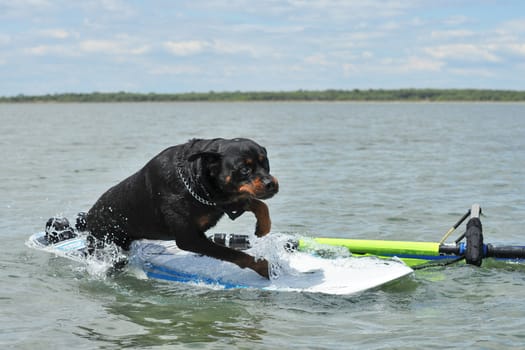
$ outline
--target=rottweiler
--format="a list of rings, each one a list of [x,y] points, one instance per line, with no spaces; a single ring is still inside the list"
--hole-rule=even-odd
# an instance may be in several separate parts
[[[111,188],[100,197],[89,211],[85,217],[86,228],[97,243],[114,243],[128,251],[132,241],[140,239],[175,240],[178,248],[234,263],[243,268],[249,268],[269,279],[269,266],[267,260],[257,259],[243,252],[219,245],[207,239],[205,232],[216,224],[225,213],[233,220],[247,211],[253,212],[257,220],[255,234],[259,237],[269,234],[271,222],[267,205],[260,200],[270,198],[278,192],[279,186],[277,179],[270,174],[270,168],[266,149],[250,139],[241,138],[229,139],[215,138],[217,139],[193,139],[186,143],[167,148],[148,162],[142,169]]]

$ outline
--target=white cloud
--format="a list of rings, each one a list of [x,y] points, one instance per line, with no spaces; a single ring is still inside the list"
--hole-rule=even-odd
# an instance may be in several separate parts
[[[304,62],[308,64],[320,66],[327,66],[330,64],[325,55],[323,54],[313,54],[315,55],[311,55],[304,58]]]
[[[108,40],[87,40],[79,43],[79,47],[81,51],[88,52],[107,52],[114,51],[115,49],[115,42]]]
[[[400,65],[400,69],[406,71],[431,71],[435,72],[441,70],[445,64],[445,63],[441,61],[424,58],[414,57],[409,57],[404,63]]]
[[[243,52],[250,52],[251,48],[249,46],[245,45],[241,45],[224,41],[214,41],[214,42],[210,44],[210,45],[212,49],[213,50],[218,53],[231,54],[235,54]]]
[[[289,0],[288,3],[292,6],[292,10],[309,10],[310,13],[315,13],[319,16],[331,15],[331,18],[365,18],[373,16],[380,17],[389,17],[399,15],[403,13],[409,9],[414,7],[417,1],[389,1],[379,0],[357,1],[335,0],[319,0],[315,1],[305,0]]]
[[[92,14],[98,18],[99,17],[105,15],[109,15],[114,18],[128,18],[133,16],[137,14],[135,7],[128,2],[121,0],[83,0],[85,1],[78,2],[78,6],[86,9],[88,13]]]
[[[458,15],[450,17],[446,19],[445,19],[444,23],[451,26],[457,26],[465,24],[469,22],[470,20],[467,16],[461,15]]]
[[[518,33],[522,33],[525,32],[525,19],[514,19],[516,20],[511,20],[504,22],[501,26],[501,30],[508,32]]]
[[[70,47],[63,45],[37,45],[24,50],[27,54],[35,56],[45,56],[49,55],[64,56],[78,56],[78,52]]]
[[[525,44],[523,43],[513,43],[506,45],[506,47],[505,48],[512,53],[520,55],[525,56]]]
[[[18,1],[2,0],[4,1],[0,1],[0,5],[8,7],[17,7],[21,8],[32,7],[49,6],[50,5],[50,1],[46,0],[16,0]]]
[[[37,8],[48,7],[52,4],[47,0],[19,0],[15,1],[7,0],[0,0],[0,6],[3,10],[7,12],[14,11],[25,11],[28,9],[33,9]]]
[[[210,45],[214,51],[218,53],[229,54],[240,54],[245,53],[255,57],[262,54],[262,50],[258,47],[246,44],[217,40]]]
[[[63,29],[57,29],[59,28],[55,29],[48,29],[40,30],[38,33],[42,36],[57,39],[66,39],[70,37],[71,33]]]
[[[168,41],[164,43],[164,47],[171,53],[177,56],[187,56],[196,54],[200,53],[206,49],[210,45],[206,42],[202,41],[193,40],[191,41]]]
[[[375,75],[414,74],[424,72],[440,72],[445,66],[445,62],[426,58],[411,56],[412,57],[398,58],[394,58],[388,57],[373,61],[369,60],[362,62],[350,63],[346,63],[342,65],[343,72],[345,76],[349,76],[358,74],[363,75]]]
[[[129,8],[124,1],[118,0],[98,0],[98,1],[104,9],[115,12],[126,11],[129,9]]]
[[[464,38],[472,36],[476,34],[472,31],[468,30],[439,30],[437,31],[432,31],[431,33],[431,37],[437,39],[443,39],[448,40],[446,39]]]
[[[263,50],[255,46],[242,43],[238,43],[220,40],[212,41],[207,41],[192,40],[188,41],[168,41],[163,44],[164,48],[174,55],[179,56],[189,56],[199,54],[205,52],[211,52],[221,54],[248,54],[252,56],[257,56],[262,54]]]
[[[441,71],[445,64],[443,61],[413,56],[408,57],[398,58],[387,58],[380,60],[379,64],[373,63],[369,66],[371,71],[382,72],[383,74],[400,73],[409,74],[419,72],[436,72]]]
[[[24,49],[24,52],[30,55],[37,56],[58,56],[75,57],[84,54],[101,54],[118,56],[127,55],[142,55],[148,53],[151,48],[147,45],[132,45],[122,40],[86,40],[78,43],[59,45],[37,45]]]
[[[0,33],[0,45],[8,45],[11,41],[11,37],[9,35],[3,34]]]
[[[155,75],[175,75],[196,74],[201,74],[202,70],[199,66],[189,65],[157,65],[148,70],[148,73]]]
[[[342,67],[344,76],[346,76],[347,77],[359,72],[359,71],[358,67],[354,64],[350,63],[346,63],[342,65]]]
[[[356,31],[354,32],[350,32],[345,34],[344,40],[348,43],[352,45],[358,43],[365,44],[369,44],[369,42],[386,37],[388,35],[388,31]]]
[[[452,69],[449,69],[449,72],[456,75],[474,77],[480,78],[478,77],[490,78],[494,77],[496,74],[488,70],[479,68],[464,68],[458,69],[460,68],[456,68]]]
[[[272,26],[256,24],[249,24],[243,23],[237,25],[229,26],[228,30],[234,31],[238,33],[256,33],[273,34],[296,35],[304,32],[305,28],[304,26],[296,25],[294,26],[285,24]]]
[[[385,23],[380,26],[380,29],[388,31],[392,31],[397,30],[401,28],[401,23],[392,21],[390,21]]]
[[[477,61],[500,62],[501,58],[495,54],[497,48],[493,45],[463,44],[451,44],[449,45],[441,45],[432,47],[428,47],[424,49],[426,53],[435,58],[442,59],[456,59],[466,61]]]
[[[99,53],[111,55],[141,55],[149,52],[150,48],[148,45],[143,45],[133,46],[129,43],[124,40],[86,40],[81,42],[80,42],[78,46],[81,51],[87,53]]]
[[[212,1],[192,1],[190,6],[200,11],[237,13],[241,12],[262,17],[279,17],[288,20],[307,20],[329,18],[330,21],[337,20],[357,18],[366,18],[371,16],[380,17],[393,16],[401,14],[415,6],[420,0],[387,1],[383,0],[365,0],[361,1],[339,0],[284,0],[261,1],[239,0],[216,0]]]
[[[419,17],[413,17],[409,22],[410,25],[414,27],[420,27],[424,25],[425,25],[425,21]]]

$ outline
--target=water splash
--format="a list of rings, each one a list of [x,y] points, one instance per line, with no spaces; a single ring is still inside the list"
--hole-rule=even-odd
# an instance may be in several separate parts
[[[341,246],[336,246],[318,243],[314,238],[308,237],[302,237],[301,239],[304,243],[303,245],[308,248],[306,250],[311,253],[320,257],[330,259],[343,258],[347,258],[352,256],[351,252],[345,247]]]
[[[115,244],[106,244],[104,247],[95,249],[93,253],[86,256],[85,261],[85,269],[88,274],[93,277],[105,279],[115,274],[123,271],[128,261],[128,255],[120,247]]]
[[[270,267],[270,279],[275,280],[284,275],[288,275],[295,276],[303,274],[305,272],[299,272],[290,266],[290,250],[297,249],[297,242],[300,240],[307,241],[309,250],[316,255],[327,259],[346,258],[350,257],[351,253],[346,248],[321,244],[316,242],[311,238],[306,238],[296,234],[273,233],[264,237],[252,240],[253,247],[247,251],[257,259],[264,259],[268,260]]]

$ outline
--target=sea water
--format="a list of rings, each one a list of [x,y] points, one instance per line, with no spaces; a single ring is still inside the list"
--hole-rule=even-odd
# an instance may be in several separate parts
[[[350,238],[436,241],[475,203],[482,205],[485,241],[493,243],[524,244],[525,214],[525,104],[467,103],[148,103],[140,104],[0,104],[0,203],[0,347],[22,349],[46,348],[105,349],[140,348],[211,348],[265,349],[286,348],[339,349],[419,349],[423,348],[522,349],[525,345],[525,268],[513,264],[487,263],[480,268],[458,265],[417,271],[415,276],[356,296],[329,296],[312,293],[292,293],[246,290],[214,290],[140,278],[131,271],[108,278],[89,273],[77,263],[29,248],[24,244],[30,234],[43,230],[47,218],[58,214],[73,219],[79,211],[86,211],[105,190],[133,173],[164,148],[197,137],[250,137],[268,149],[272,173],[280,180],[280,193],[268,200],[274,233]],[[249,212],[234,221],[224,218],[213,232],[253,233],[254,217]]]

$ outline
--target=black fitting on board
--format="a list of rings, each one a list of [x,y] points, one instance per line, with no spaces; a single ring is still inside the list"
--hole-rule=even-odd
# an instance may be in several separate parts
[[[465,259],[467,263],[473,265],[477,266],[481,266],[484,255],[483,248],[483,242],[482,225],[480,219],[476,217],[471,218],[467,224],[466,238],[466,242]]]
[[[210,240],[219,245],[225,246],[233,249],[242,250],[249,249],[251,246],[249,239],[249,236],[245,235],[235,234],[216,233],[209,237]]]

